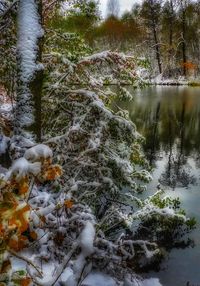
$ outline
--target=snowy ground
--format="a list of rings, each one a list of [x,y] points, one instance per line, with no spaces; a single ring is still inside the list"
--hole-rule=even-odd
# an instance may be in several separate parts
[[[106,275],[102,275],[101,273],[95,272],[91,274],[83,281],[82,286],[117,286],[114,280],[108,276]],[[159,282],[159,280],[155,278],[152,278],[141,281],[136,279],[136,280],[130,284],[125,282],[124,285],[125,286],[162,286]]]
[[[164,86],[168,85],[180,86],[191,86],[189,85],[196,86],[200,86],[200,80],[196,78],[192,77],[187,78],[187,79],[182,76],[181,76],[178,78],[163,78],[162,75],[159,75],[154,78],[155,79],[150,80],[150,82],[149,83],[153,85],[160,85]]]

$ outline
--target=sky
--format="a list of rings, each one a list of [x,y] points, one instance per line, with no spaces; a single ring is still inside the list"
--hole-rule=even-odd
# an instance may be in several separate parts
[[[137,0],[119,0],[120,8],[120,14],[127,10],[131,10],[131,9],[133,5],[134,4],[138,2]],[[100,9],[102,13],[103,18],[106,14],[106,12],[107,0],[99,0],[100,5]]]

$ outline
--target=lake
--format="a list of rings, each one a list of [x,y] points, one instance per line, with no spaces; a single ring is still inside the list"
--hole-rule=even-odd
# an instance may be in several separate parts
[[[189,216],[194,216],[197,220],[197,228],[189,235],[194,241],[194,245],[184,249],[174,249],[170,252],[168,257],[161,265],[161,270],[158,272],[151,272],[146,275],[148,277],[159,277],[161,282],[165,286],[200,286],[200,187],[200,87],[188,87],[152,86],[136,90],[130,90],[133,95],[133,101],[116,102],[120,107],[129,111],[130,117],[137,127],[137,129],[146,139],[144,146],[145,153],[151,164],[154,168],[153,175],[153,180],[148,186],[148,194],[152,194],[155,190],[159,182],[166,191],[166,193],[173,197],[180,197],[183,207]]]

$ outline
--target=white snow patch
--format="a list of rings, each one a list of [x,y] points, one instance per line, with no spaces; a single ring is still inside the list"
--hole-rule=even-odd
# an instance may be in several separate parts
[[[113,278],[105,274],[98,272],[92,272],[92,273],[88,275],[82,283],[81,286],[115,286],[117,285]],[[123,286],[163,286],[160,283],[158,278],[150,278],[142,281],[140,281],[137,279],[132,282],[128,282],[128,280],[124,282]]]
[[[46,145],[42,144],[39,144],[31,148],[26,151],[24,156],[26,159],[34,162],[37,161],[42,158],[44,159],[51,158],[53,157],[53,153],[51,149]]]
[[[37,210],[37,214],[45,216],[49,214],[54,210],[55,210],[55,206],[52,202],[50,205],[44,208],[41,208],[38,212]]]
[[[84,257],[86,257],[92,254],[94,250],[93,243],[94,243],[95,233],[95,229],[92,223],[88,221],[85,226],[81,234],[80,239],[80,244]]]
[[[3,135],[0,135],[0,155],[5,153],[7,149],[9,140],[9,138]]]
[[[43,30],[40,24],[40,19],[37,8],[36,1],[32,0],[26,1],[28,0],[21,0],[20,2],[18,22],[19,28],[19,38],[17,47],[21,58],[21,80],[25,83],[29,82],[29,81],[33,76],[36,70],[41,69],[41,63],[38,68],[36,63],[38,46],[37,45],[38,38],[40,38],[43,34]]]
[[[34,76],[36,72],[43,69],[43,65],[37,61],[38,51],[38,40],[43,36],[43,30],[40,24],[40,16],[38,12],[38,8],[37,1],[33,0],[19,0],[18,17],[18,38],[17,49],[20,63],[19,68],[19,75],[21,82],[21,88],[18,94],[18,98],[16,112],[16,128],[20,129],[21,128],[23,132],[23,127],[31,126],[34,122],[35,118],[33,112],[34,100],[31,93],[30,88],[30,83]],[[24,132],[23,134],[24,137],[34,139],[32,132]]]
[[[67,267],[63,272],[60,279],[61,281],[64,285],[67,285],[67,282],[71,275],[72,277],[73,273],[73,272],[71,268]]]
[[[79,63],[85,62],[86,61],[90,61],[103,60],[107,58],[109,56],[110,52],[108,51],[102,51],[104,52],[97,53],[87,57],[84,57]]]
[[[160,283],[158,278],[149,278],[151,279],[147,279],[143,281],[142,280],[142,285],[140,286],[162,286],[162,284]]]
[[[41,169],[41,164],[40,162],[32,163],[28,162],[25,158],[21,158],[14,161],[14,162],[11,168],[6,176],[7,179],[12,179],[14,176],[17,181],[18,181],[24,178],[30,174],[36,175],[40,173]]]
[[[7,114],[11,112],[13,107],[12,108],[12,104],[8,103],[3,103],[0,108],[0,113],[5,114]]]
[[[161,285],[158,278],[149,278],[144,280],[140,280],[140,278],[138,279],[136,278],[132,281],[128,279],[125,279],[125,281],[123,285],[124,286],[162,286],[162,283]],[[103,285],[106,286],[108,285]]]
[[[82,282],[82,286],[117,286],[116,282],[109,276],[105,274],[96,272],[94,272],[87,276],[86,279]]]

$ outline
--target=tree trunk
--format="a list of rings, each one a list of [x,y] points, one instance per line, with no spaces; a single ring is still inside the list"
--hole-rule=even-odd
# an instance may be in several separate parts
[[[20,0],[18,14],[18,32],[17,55],[18,68],[17,93],[17,99],[15,115],[15,123],[14,134],[24,137],[33,141],[41,141],[41,100],[43,77],[43,65],[40,63],[42,55],[42,42],[43,32],[41,24],[42,0]]]
[[[160,49],[160,45],[158,41],[157,31],[156,26],[159,24],[155,22],[157,21],[156,20],[155,18],[153,1],[150,1],[151,17],[152,25],[152,29],[153,35],[155,46],[156,57],[158,65],[159,72],[161,75],[162,71],[161,54]]]
[[[153,32],[155,45],[156,57],[158,65],[159,72],[161,75],[162,71],[161,57],[160,54],[160,46],[158,42],[157,33],[155,23],[153,26]]]
[[[181,1],[182,9],[182,49],[183,65],[183,75],[186,76],[187,74],[186,66],[185,63],[187,62],[186,49],[186,10],[185,12],[186,7],[182,6],[184,5]]]
[[[173,76],[172,75],[171,73],[172,63],[173,49],[172,45],[173,47],[173,25],[174,15],[173,0],[170,0],[170,8],[169,25],[169,44],[168,61],[169,73],[169,77]]]

